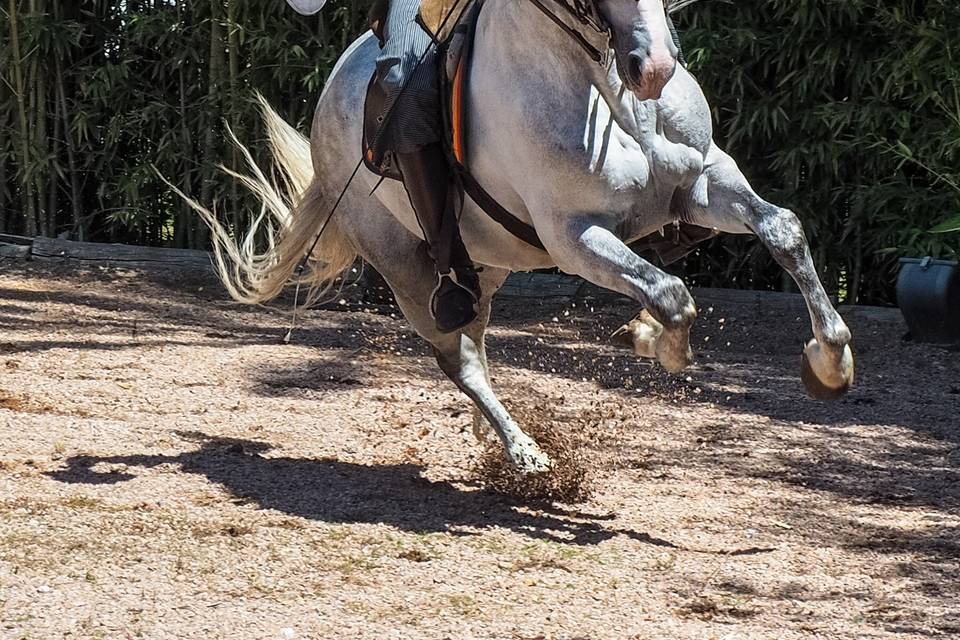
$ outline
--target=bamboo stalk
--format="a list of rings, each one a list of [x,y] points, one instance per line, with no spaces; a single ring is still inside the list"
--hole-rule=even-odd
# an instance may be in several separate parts
[[[22,191],[23,212],[25,220],[25,231],[28,236],[36,235],[36,215],[33,199],[33,192],[30,177],[30,166],[31,158],[29,138],[30,132],[28,123],[23,70],[19,37],[18,8],[16,0],[8,0],[8,7],[10,28],[12,64],[14,73],[15,91],[19,129],[19,174]]]
[[[33,100],[31,112],[33,116],[33,143],[36,158],[35,177],[37,232],[41,235],[48,236],[51,232],[51,219],[52,213],[49,209],[49,202],[45,202],[44,194],[49,193],[50,173],[47,166],[49,154],[50,139],[47,124],[47,84],[44,77],[43,56],[33,54],[30,66],[30,72]],[[36,18],[45,11],[45,0],[30,0],[31,14]]]
[[[239,8],[239,0],[229,0],[227,21],[228,39],[229,81],[230,85],[228,114],[231,127],[236,133],[239,129],[239,110],[241,98],[238,81],[240,64],[238,12]],[[234,225],[239,225],[241,216],[238,187],[238,183],[234,179],[231,183],[231,202],[230,213],[234,220]],[[235,145],[231,145],[231,168],[235,171],[239,169],[240,162],[239,151]]]
[[[178,83],[179,101],[178,110],[181,127],[182,147],[185,153],[192,157],[194,152],[194,145],[187,117],[187,89],[186,68],[185,61],[178,69]],[[174,224],[173,247],[188,248],[192,235],[190,229],[194,221],[190,207],[185,203],[180,203]],[[181,189],[186,193],[192,193],[192,171],[184,164],[181,176]],[[176,0],[177,23],[183,24],[185,19],[183,8],[184,0]]]
[[[57,224],[57,212],[59,204],[59,183],[55,165],[48,173],[47,187],[47,199],[45,233],[52,236],[56,234]],[[62,122],[56,113],[56,96],[54,96],[53,134],[50,140],[52,146],[51,153],[52,162],[56,164],[60,156],[62,141]]]
[[[221,2],[217,0],[210,0],[210,38],[206,121],[203,154],[203,182],[201,188],[201,202],[207,203],[212,201],[215,168],[216,140],[215,134],[219,116],[217,110],[224,50],[220,26],[220,10]],[[195,227],[196,231],[191,240],[191,248],[199,248],[206,242],[206,235],[203,229]]]
[[[81,211],[81,197],[79,185],[75,143],[71,130],[62,67],[62,62],[58,57],[55,61],[56,100],[59,111],[58,117],[62,120],[63,133],[67,157],[70,191],[71,223],[77,239],[81,241],[85,240],[85,231]]]
[[[0,233],[7,232],[7,201],[9,192],[7,159],[3,154],[9,141],[8,137],[0,142]],[[0,82],[0,131],[9,131],[8,121],[12,110],[9,103],[10,97],[7,82]],[[0,40],[0,50],[4,50],[2,38]],[[4,61],[0,58],[0,66]]]

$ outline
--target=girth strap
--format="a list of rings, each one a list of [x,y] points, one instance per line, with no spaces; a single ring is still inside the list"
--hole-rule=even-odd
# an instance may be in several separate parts
[[[546,250],[534,227],[522,221],[497,202],[477,181],[465,167],[458,165],[457,170],[457,176],[466,193],[486,214],[512,234],[530,245],[543,251]]]

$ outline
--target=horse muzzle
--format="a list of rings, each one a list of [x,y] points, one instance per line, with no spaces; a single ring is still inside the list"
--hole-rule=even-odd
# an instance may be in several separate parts
[[[623,79],[628,88],[641,100],[659,99],[665,86],[673,76],[676,70],[677,59],[665,47],[663,51],[656,51],[650,54],[638,51],[631,52],[627,55],[626,66],[626,73]]]

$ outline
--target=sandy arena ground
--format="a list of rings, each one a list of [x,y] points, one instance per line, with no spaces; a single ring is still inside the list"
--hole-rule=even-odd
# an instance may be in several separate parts
[[[577,505],[522,502],[494,494],[478,483],[477,464],[483,450],[472,435],[469,403],[439,374],[426,348],[395,315],[353,303],[307,313],[292,345],[281,344],[289,307],[239,308],[202,276],[0,261],[0,639],[119,638],[379,638],[429,639],[960,638],[960,359],[957,352],[903,342],[897,325],[851,318],[859,364],[857,388],[843,401],[827,405],[805,398],[798,377],[800,347],[811,331],[802,311],[776,314],[765,306],[703,302],[695,338],[697,365],[678,377],[606,345],[604,337],[637,310],[624,300],[501,300],[488,343],[497,387],[517,417],[588,439],[596,464],[590,500]]]

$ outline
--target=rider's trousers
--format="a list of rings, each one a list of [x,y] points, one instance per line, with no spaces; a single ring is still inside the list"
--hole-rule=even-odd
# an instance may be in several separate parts
[[[377,79],[387,97],[385,109],[392,109],[379,138],[379,147],[401,153],[411,152],[442,139],[442,119],[437,74],[437,56],[430,37],[416,21],[421,0],[391,0],[384,29],[384,46],[377,59]]]

